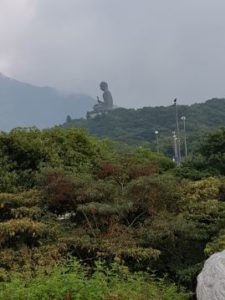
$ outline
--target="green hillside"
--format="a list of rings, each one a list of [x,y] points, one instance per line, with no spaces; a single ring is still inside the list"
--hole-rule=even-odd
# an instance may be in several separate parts
[[[155,130],[159,131],[161,142],[161,148],[165,148],[167,152],[170,152],[172,147],[172,133],[175,129],[175,107],[171,106],[165,107],[162,106],[158,107],[146,107],[139,109],[131,109],[119,108],[112,111],[106,115],[98,116],[96,118],[88,120],[82,119],[76,120],[72,120],[63,124],[63,127],[86,127],[91,134],[100,137],[108,137],[114,140],[121,141],[133,145],[137,145],[149,142],[154,144],[155,138]],[[179,117],[186,115],[186,126],[189,143],[193,144],[197,137],[210,129],[220,127],[225,125],[225,99],[212,99],[205,102],[191,105],[178,105],[178,110],[181,133],[182,133],[183,124]]]

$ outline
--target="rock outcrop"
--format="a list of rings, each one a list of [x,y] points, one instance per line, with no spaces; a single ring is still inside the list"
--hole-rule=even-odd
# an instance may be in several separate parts
[[[202,271],[198,276],[197,281],[197,289],[196,291],[198,300],[225,300],[225,251],[224,251],[213,254],[209,259],[207,259],[204,265],[204,267]]]

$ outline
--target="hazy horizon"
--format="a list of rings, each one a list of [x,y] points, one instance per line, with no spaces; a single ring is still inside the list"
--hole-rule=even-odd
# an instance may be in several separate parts
[[[7,76],[23,82],[35,85],[53,87],[63,91],[88,94],[94,98],[101,95],[99,88],[99,82],[103,80],[107,81],[117,106],[134,107],[170,105],[176,96],[180,104],[188,104],[204,101],[213,98],[225,98],[225,92],[224,78],[225,74],[225,41],[223,37],[225,22],[223,15],[225,8],[225,2],[221,0],[214,2],[207,0],[194,1],[174,0],[167,2],[160,0],[144,0],[140,1],[130,0],[118,1],[88,0],[16,0],[2,0],[0,6],[0,72]]]

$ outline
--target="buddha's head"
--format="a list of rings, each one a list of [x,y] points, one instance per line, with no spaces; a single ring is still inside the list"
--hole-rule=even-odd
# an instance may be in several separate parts
[[[103,81],[103,82],[100,83],[100,87],[102,91],[106,91],[108,88],[108,84],[107,83]]]

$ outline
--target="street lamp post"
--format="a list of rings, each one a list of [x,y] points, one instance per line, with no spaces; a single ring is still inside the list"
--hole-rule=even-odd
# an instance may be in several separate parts
[[[186,117],[184,116],[182,116],[181,119],[183,121],[183,125],[184,137],[184,141],[185,153],[185,157],[187,157],[188,153],[187,147],[187,143],[186,128]]]
[[[181,153],[180,138],[180,132],[179,127],[178,114],[177,101],[176,97],[174,100],[175,112],[176,123],[177,143],[177,165],[180,165],[181,161]]]
[[[176,164],[177,165],[179,165],[178,151],[177,142],[178,139],[177,138],[175,131],[171,133],[173,133],[174,150],[174,156]]]
[[[156,139],[156,143],[157,153],[159,153],[159,138],[158,140],[159,131],[156,130],[155,133]]]

